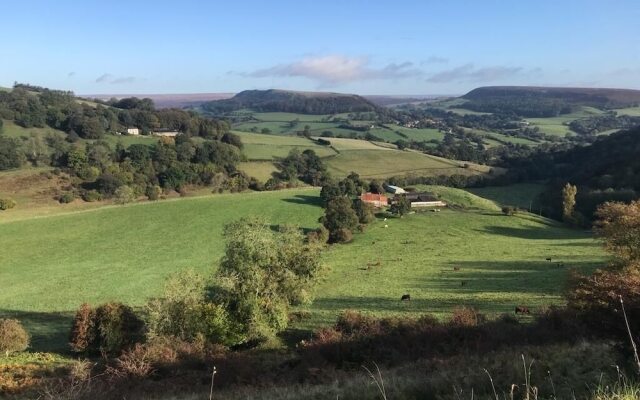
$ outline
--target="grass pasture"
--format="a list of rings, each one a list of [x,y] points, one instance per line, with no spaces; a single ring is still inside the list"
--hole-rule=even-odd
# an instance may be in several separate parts
[[[337,154],[334,150],[327,146],[320,145],[313,141],[303,137],[294,137],[271,135],[259,134],[235,131],[239,135],[244,145],[243,151],[247,158],[251,161],[272,160],[277,157],[286,157],[293,148],[297,149],[301,152],[308,149],[312,149],[321,157],[325,157]]]
[[[96,303],[115,300],[138,306],[160,292],[165,275],[191,267],[206,274],[213,273],[224,248],[222,228],[225,223],[247,215],[261,215],[273,224],[294,223],[306,228],[314,228],[322,211],[319,205],[317,188],[269,192],[215,195],[108,207],[86,211],[0,223],[0,240],[3,244],[0,260],[0,281],[4,282],[0,296],[0,315],[11,315],[23,320],[33,334],[35,350],[64,349],[71,313],[83,302]],[[382,315],[396,313],[414,315],[425,312],[445,315],[454,306],[462,304],[474,305],[486,312],[509,312],[516,303],[537,307],[561,301],[560,293],[567,270],[545,261],[547,256],[579,269],[591,269],[604,260],[604,253],[587,232],[567,229],[551,221],[527,214],[504,217],[495,203],[459,189],[427,187],[452,204],[468,207],[461,211],[425,212],[373,223],[350,244],[329,247],[322,257],[330,272],[318,289],[317,300],[309,308],[312,317],[301,322],[296,328],[309,329],[333,322],[337,313],[345,309],[355,309]],[[405,293],[411,293],[412,303],[400,302],[399,296]],[[366,264],[379,262],[380,266],[367,269]]]
[[[619,115],[638,116],[640,116],[640,106],[635,106],[637,107],[630,107],[621,109],[617,109],[613,110]]]

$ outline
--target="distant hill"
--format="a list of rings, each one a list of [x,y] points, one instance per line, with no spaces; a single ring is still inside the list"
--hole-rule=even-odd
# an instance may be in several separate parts
[[[227,99],[233,97],[235,93],[185,93],[181,94],[98,94],[82,95],[83,98],[96,99],[107,101],[113,98],[119,99],[133,97],[144,98],[148,98],[152,99],[156,108],[175,108],[196,107],[203,103],[215,100]]]
[[[351,112],[361,112],[376,111],[380,108],[373,103],[359,95],[324,92],[302,92],[271,89],[269,90],[249,90],[241,92],[229,99],[220,100],[204,103],[199,107],[204,112],[218,115],[242,109],[250,109],[260,112],[287,112],[309,114],[329,114]]]
[[[550,87],[502,86],[478,87],[461,97],[468,101],[459,107],[480,112],[503,113],[512,113],[522,117],[552,117],[573,112],[579,106],[589,106],[601,109],[623,108],[640,104],[640,90],[600,88],[572,88]]]
[[[437,99],[446,96],[432,95],[367,95],[362,96],[378,106],[390,106],[403,104],[420,102]]]

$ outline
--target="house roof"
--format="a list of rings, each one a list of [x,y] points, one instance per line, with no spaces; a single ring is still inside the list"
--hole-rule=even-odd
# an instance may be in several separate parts
[[[387,196],[386,196],[382,194],[368,193],[365,193],[361,194],[360,199],[364,201],[378,201],[385,202],[388,200]]]

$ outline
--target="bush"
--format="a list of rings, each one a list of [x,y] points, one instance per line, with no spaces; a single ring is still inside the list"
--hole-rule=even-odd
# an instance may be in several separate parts
[[[3,352],[7,355],[14,352],[24,351],[29,345],[30,337],[19,321],[15,319],[0,319],[0,352]]]
[[[113,303],[107,303],[97,308],[95,314],[95,325],[97,333],[97,347],[101,352],[116,353],[131,346],[137,342],[142,338],[144,324],[133,311],[130,307],[119,303],[111,302]]]
[[[329,232],[325,227],[321,225],[321,226],[316,229],[317,230],[312,231],[307,234],[307,241],[310,243],[327,243],[327,242],[329,238]]]
[[[346,228],[341,228],[333,232],[331,241],[334,243],[348,243],[352,241],[353,240],[353,236],[352,231]]]
[[[70,336],[70,345],[72,350],[76,352],[90,352],[94,353],[103,352],[114,354],[130,347],[142,339],[144,325],[131,308],[120,303],[106,303],[93,310],[88,304],[83,304],[77,312],[73,324]]]
[[[450,324],[454,326],[465,327],[474,327],[479,325],[484,322],[484,316],[471,307],[463,306],[455,308],[452,312],[452,315],[450,320]]]
[[[101,193],[95,190],[88,190],[90,191],[85,191],[81,196],[84,201],[89,202],[93,202],[102,200],[102,197]]]
[[[15,201],[11,199],[6,198],[4,199],[0,199],[0,210],[6,210],[14,208],[16,206],[16,202]]]
[[[228,320],[228,316],[224,307],[208,302],[206,298],[206,282],[204,277],[191,270],[187,270],[171,276],[165,284],[163,297],[150,300],[146,307],[148,318],[148,335],[150,339],[170,336],[183,341],[190,342],[202,337],[211,342],[225,344],[229,341],[231,329]]]
[[[71,193],[68,192],[63,194],[58,198],[59,202],[63,204],[67,204],[72,202],[75,200],[75,196]]]
[[[85,352],[89,350],[91,345],[96,342],[95,319],[95,313],[91,308],[89,304],[84,303],[77,311],[73,321],[70,337],[70,346],[72,351],[77,352]]]
[[[504,215],[511,216],[515,215],[517,212],[517,208],[516,208],[512,206],[506,206],[502,207],[502,212]]]
[[[162,189],[160,186],[156,185],[148,185],[145,190],[145,194],[149,200],[154,201],[159,199],[161,194],[162,194]]]
[[[115,202],[118,204],[124,204],[129,203],[135,201],[136,197],[134,190],[130,186],[122,185],[116,189],[115,194]]]

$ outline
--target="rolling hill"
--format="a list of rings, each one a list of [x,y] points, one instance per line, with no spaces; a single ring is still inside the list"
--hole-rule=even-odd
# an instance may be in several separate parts
[[[523,117],[553,117],[574,112],[580,107],[586,106],[601,109],[610,109],[630,107],[640,105],[640,90],[601,88],[573,88],[551,87],[501,86],[489,86],[475,89],[461,97],[465,102],[458,107],[479,112],[494,112],[511,113]]]
[[[621,108],[640,103],[640,90],[607,88],[582,88],[515,86],[488,86],[474,89],[462,97],[469,100],[477,100],[503,98],[503,99],[518,98],[541,98],[558,99],[568,102],[599,107],[617,108]]]
[[[359,95],[324,92],[302,92],[272,89],[268,90],[250,90],[242,91],[230,99],[218,100],[204,103],[199,107],[205,112],[218,115],[243,109],[249,109],[261,112],[290,112],[308,114],[329,114],[349,112],[365,112],[378,110],[378,106]]]

